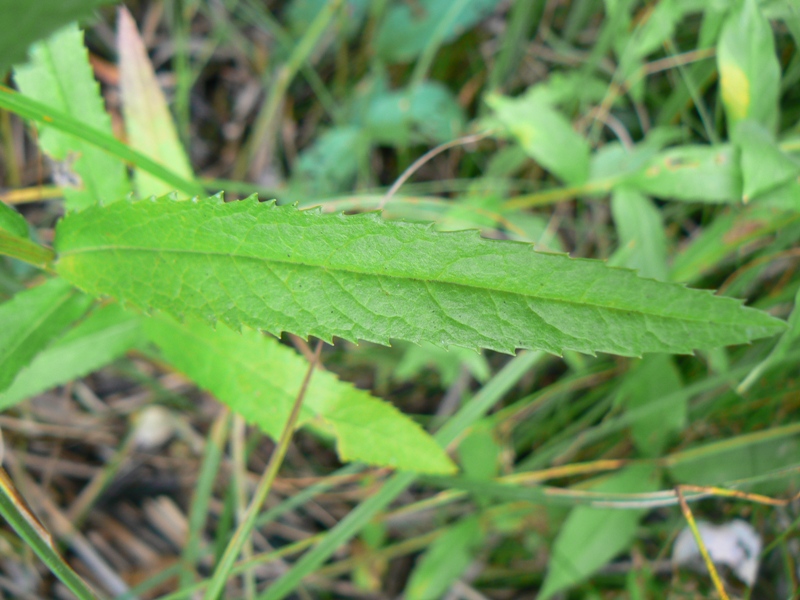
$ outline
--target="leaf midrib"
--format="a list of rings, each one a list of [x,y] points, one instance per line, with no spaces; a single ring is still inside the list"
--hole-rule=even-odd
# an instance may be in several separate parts
[[[708,323],[708,318],[691,318],[686,315],[674,316],[645,311],[634,308],[621,308],[587,302],[580,302],[563,298],[552,297],[530,294],[484,286],[468,284],[444,279],[421,279],[417,277],[396,275],[363,270],[356,270],[339,267],[331,267],[318,264],[267,258],[240,254],[189,249],[155,248],[131,246],[97,246],[89,248],[83,248],[65,251],[58,254],[59,259],[70,255],[125,251],[126,252],[189,254],[230,259],[246,259],[260,262],[320,269],[345,273],[388,278],[404,281],[415,281],[423,283],[444,283],[451,285],[494,292],[500,292],[522,297],[557,302],[573,306],[597,308],[601,310],[632,313],[638,314],[643,316],[687,322]],[[727,322],[716,322],[720,325],[736,324]],[[700,293],[704,290],[693,290]]]

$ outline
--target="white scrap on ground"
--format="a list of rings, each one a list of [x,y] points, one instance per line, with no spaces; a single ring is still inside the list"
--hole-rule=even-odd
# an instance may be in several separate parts
[[[738,519],[722,525],[716,525],[700,521],[696,523],[704,544],[714,564],[728,566],[741,581],[752,587],[756,579],[762,546],[761,537],[751,525],[745,521]],[[674,565],[685,566],[705,571],[705,567],[698,547],[691,529],[687,526],[679,534],[673,547],[672,560]]]

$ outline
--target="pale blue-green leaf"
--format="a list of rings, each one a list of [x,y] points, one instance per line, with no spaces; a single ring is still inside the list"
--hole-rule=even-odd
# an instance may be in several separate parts
[[[544,95],[537,92],[537,88],[532,88],[520,98],[510,98],[497,95],[492,95],[487,98],[487,103],[493,111],[498,122],[505,128],[505,132],[497,132],[497,135],[509,135],[514,138],[528,155],[567,183],[575,185],[583,183],[588,179],[590,148],[588,142],[573,129],[569,121],[546,101]]]
[[[366,109],[364,126],[368,135],[374,142],[402,147],[411,144],[447,142],[459,136],[464,126],[465,117],[461,108],[450,90],[437,81],[425,81],[409,89],[398,90],[375,95]]]
[[[376,52],[380,58],[388,62],[409,62],[416,58],[426,47],[432,37],[440,35],[444,43],[450,42],[491,14],[499,0],[427,0],[418,0],[414,5],[403,2],[391,4],[379,26],[374,41]],[[454,13],[453,5],[461,3],[461,8]]]
[[[316,201],[320,198],[333,196],[351,188],[361,167],[367,163],[369,149],[368,138],[362,128],[354,126],[344,126],[331,129],[319,135],[311,146],[301,152],[292,176],[290,194],[295,200],[308,199]]]
[[[24,94],[77,119],[94,130],[112,135],[111,121],[105,110],[104,102],[88,60],[88,53],[83,43],[83,34],[74,23],[32,47],[30,63],[15,69],[15,82]],[[76,187],[65,185],[64,190],[67,210],[80,210],[96,204],[111,203],[123,198],[131,191],[124,163],[93,145],[64,133],[56,128],[40,125],[39,146],[56,161],[64,161],[67,168],[77,176]]]
[[[634,269],[642,276],[663,281],[667,280],[667,242],[660,211],[649,198],[637,192],[624,187],[617,187],[612,194],[611,207],[615,225],[619,236],[620,251],[625,251],[627,259],[623,262],[615,262],[612,257],[611,264],[617,264]]]
[[[112,362],[133,347],[141,344],[143,340],[140,317],[127,312],[115,303],[96,310],[35,357],[31,363],[18,374],[9,388],[0,395],[0,409],[4,409],[49,389],[86,375]]]
[[[639,520],[646,511],[636,510],[600,509],[587,507],[578,507],[573,509],[556,537],[544,582],[537,598],[543,600],[553,597],[556,593],[582,582],[631,545],[634,539]],[[655,491],[658,487],[658,481],[653,467],[649,465],[630,466],[592,487],[592,491],[629,493]]]
[[[741,171],[734,157],[733,149],[729,146],[701,146],[685,145],[666,150],[652,159],[638,172],[625,178],[624,185],[648,195],[664,199],[711,203],[733,203],[741,201]]]
[[[458,524],[447,527],[440,537],[434,541],[418,561],[410,576],[404,595],[407,600],[438,600],[445,597],[448,590],[470,565],[480,544],[484,541],[485,535],[477,516],[473,516],[462,519]]]
[[[691,352],[694,348],[736,344],[782,332],[786,324],[764,313],[741,306],[740,301],[637,277],[632,271],[609,268],[602,263],[537,252],[529,244],[482,239],[475,231],[440,233],[423,224],[384,221],[374,213],[349,216],[308,211],[251,200],[227,203],[216,197],[197,202],[163,199],[98,207],[65,217],[56,231],[57,272],[92,295],[110,295],[146,309],[163,309],[175,315],[223,321],[235,327],[243,324],[274,333],[285,331],[330,340],[333,336],[387,343],[391,338],[511,352],[516,348],[536,348],[560,354],[563,349],[636,355],[642,352]]]
[[[145,329],[149,337],[161,350],[166,360],[251,423],[255,424],[275,439],[279,437],[308,369],[308,362],[273,338],[246,328],[239,334],[218,323],[216,331],[204,323],[190,322],[181,324],[165,316],[156,316],[145,321]],[[333,435],[342,461],[356,461],[403,470],[431,473],[449,473],[456,468],[441,448],[422,428],[391,405],[337,378],[329,372],[319,370],[314,373],[305,396],[298,425],[309,425]]]
[[[38,353],[55,339],[68,326],[83,315],[92,303],[91,299],[73,288],[63,279],[52,279],[43,284],[17,294],[10,300],[0,305],[0,391],[5,390],[19,373]]]

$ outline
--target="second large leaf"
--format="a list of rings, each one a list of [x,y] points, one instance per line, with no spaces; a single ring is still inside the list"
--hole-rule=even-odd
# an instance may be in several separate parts
[[[638,278],[632,271],[607,267],[601,262],[535,252],[530,244],[482,239],[476,231],[438,233],[430,225],[384,221],[375,213],[347,216],[247,200],[225,204],[219,197],[198,201],[161,200],[122,202],[69,215],[58,224],[56,242],[58,272],[73,284],[95,295],[109,295],[146,309],[159,308],[179,317],[194,316],[235,326],[243,324],[277,334],[283,331],[330,340],[334,337],[383,343],[396,339],[512,352],[517,348],[535,348],[557,353],[567,349],[633,355],[649,352],[691,353],[694,349],[741,343],[780,332],[786,324],[764,313],[743,307],[739,301],[671,284]]]

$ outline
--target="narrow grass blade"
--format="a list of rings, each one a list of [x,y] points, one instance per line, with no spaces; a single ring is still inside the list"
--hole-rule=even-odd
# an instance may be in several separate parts
[[[78,139],[83,140],[165,181],[181,192],[191,196],[204,194],[203,189],[199,184],[187,180],[149,158],[118,141],[112,136],[88,126],[67,114],[49,107],[14,91],[0,84],[0,107],[10,111],[25,119],[55,128]]]
[[[0,514],[4,519],[47,566],[54,575],[60,580],[81,600],[96,600],[97,596],[90,588],[71,568],[58,553],[54,546],[50,535],[32,512],[26,502],[19,494],[5,471],[0,467]]]

